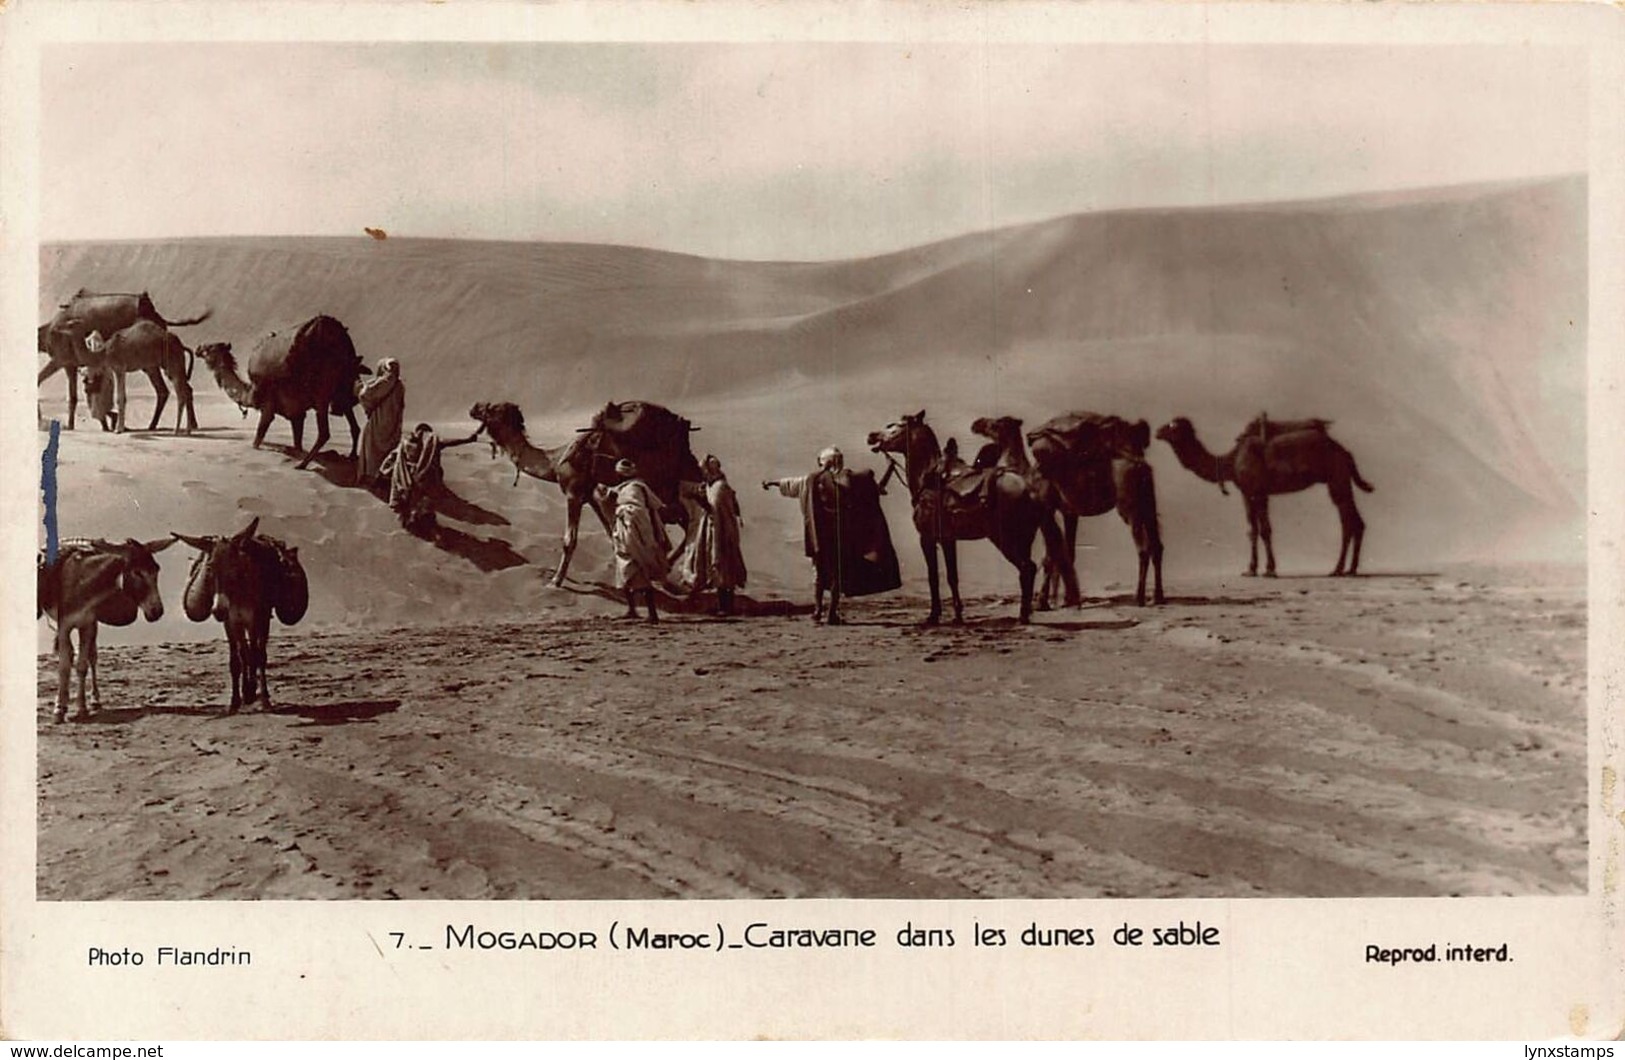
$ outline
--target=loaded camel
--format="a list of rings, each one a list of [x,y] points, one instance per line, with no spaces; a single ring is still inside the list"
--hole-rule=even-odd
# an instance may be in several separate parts
[[[1356,575],[1365,525],[1356,505],[1352,485],[1370,493],[1374,488],[1361,477],[1351,453],[1327,434],[1327,420],[1271,421],[1261,415],[1246,428],[1229,451],[1215,456],[1197,438],[1190,420],[1180,416],[1157,430],[1157,437],[1169,443],[1182,465],[1206,481],[1218,483],[1222,492],[1227,481],[1236,483],[1243,496],[1249,526],[1250,558],[1246,576],[1257,576],[1258,542],[1262,537],[1266,555],[1265,577],[1276,577],[1268,499],[1273,495],[1297,492],[1324,482],[1340,516],[1341,546],[1332,576]]]
[[[1143,455],[1150,440],[1150,427],[1143,421],[1132,423],[1117,416],[1075,412],[1052,418],[1025,436],[1032,449],[1032,460],[1028,462],[1021,433],[1021,421],[1008,417],[976,420],[971,429],[999,445],[998,463],[1025,472],[1036,497],[1062,517],[1065,554],[1069,565],[1074,563],[1079,519],[1116,511],[1132,533],[1138,555],[1137,606],[1147,604],[1147,574],[1154,574],[1152,603],[1165,603],[1162,575],[1163,553],[1153,471]],[[1037,606],[1046,610],[1057,588],[1061,568],[1049,557]],[[1076,588],[1069,590],[1064,605],[1077,606]]]
[[[1032,542],[1042,530],[1049,554],[1058,558],[1071,593],[1076,593],[1075,575],[1064,554],[1062,537],[1051,514],[1029,490],[1024,476],[1012,470],[998,467],[978,471],[952,458],[953,444],[945,455],[922,409],[868,435],[868,444],[873,452],[903,456],[903,474],[911,497],[913,517],[928,571],[931,604],[925,625],[940,623],[942,607],[938,579],[938,549],[942,556],[953,605],[955,625],[963,623],[963,607],[958,588],[957,541],[988,539],[1018,571],[1021,596],[1019,621],[1029,623],[1037,566],[1031,558]]]
[[[252,446],[259,449],[272,422],[279,414],[291,422],[295,451],[303,451],[303,429],[307,412],[316,413],[317,437],[296,467],[303,470],[330,439],[329,412],[341,415],[348,421],[352,436],[351,459],[356,456],[361,430],[354,414],[357,378],[372,371],[363,364],[344,325],[330,316],[317,316],[293,329],[273,332],[258,341],[247,359],[247,381],[238,375],[238,367],[230,343],[213,343],[200,346],[195,353],[206,363],[220,388],[245,411],[256,408],[260,415]]]
[[[196,429],[197,423],[190,378],[194,362],[192,355],[177,336],[162,326],[147,320],[140,320],[108,338],[93,329],[85,340],[89,363],[85,366],[87,395],[93,416],[107,403],[105,391],[92,398],[92,392],[111,384],[116,431],[123,434],[128,426],[126,376],[132,370],[144,371],[152,381],[157,398],[149,430],[155,430],[170,393],[162,378],[166,374],[175,387],[177,402],[175,433],[181,434],[184,416],[186,434]]]
[[[90,676],[92,701],[96,710],[102,708],[96,678],[98,625],[128,626],[140,613],[151,623],[163,617],[163,607],[158,584],[159,568],[154,554],[173,544],[173,540],[111,542],[97,539],[65,541],[52,562],[41,562],[38,571],[37,615],[46,615],[55,625],[55,648],[58,664],[58,686],[54,720],[60,723],[66,718],[71,672],[78,670],[76,719],[90,716],[86,705],[86,675]],[[77,663],[71,637],[76,631],[80,642]]]
[[[234,713],[245,703],[258,697],[263,710],[271,708],[266,670],[270,620],[273,612],[282,624],[295,625],[304,615],[309,601],[308,579],[294,549],[277,539],[257,533],[259,521],[257,517],[237,535],[224,536],[171,535],[198,550],[183,597],[183,609],[191,621],[202,622],[212,616],[224,624],[229,648],[232,692],[229,710]]]
[[[213,311],[207,309],[196,317],[168,321],[157,311],[148,294],[98,294],[81,289],[67,302],[62,304],[52,319],[38,328],[38,351],[49,358],[47,365],[40,370],[37,382],[41,384],[59,369],[67,373],[69,400],[68,430],[74,428],[78,399],[78,378],[75,368],[95,363],[94,358],[87,358],[85,340],[93,330],[105,337],[119,332],[142,319],[166,328],[191,326],[208,320]]]
[[[664,407],[646,402],[610,403],[594,417],[593,426],[578,431],[575,439],[565,445],[546,449],[535,446],[527,438],[522,411],[512,403],[476,403],[469,411],[491,443],[493,455],[501,451],[515,464],[515,485],[521,473],[559,486],[566,499],[567,511],[561,560],[550,584],[562,587],[577,543],[582,508],[592,509],[608,535],[611,531],[610,516],[597,491],[622,482],[614,467],[620,459],[631,458],[639,468],[639,476],[666,506],[661,516],[665,522],[677,522],[676,512],[682,511],[682,483],[703,484],[703,476],[689,443],[689,434],[698,428]]]

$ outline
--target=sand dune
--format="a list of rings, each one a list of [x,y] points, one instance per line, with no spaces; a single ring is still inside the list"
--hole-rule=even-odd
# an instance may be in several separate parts
[[[981,234],[864,261],[807,263],[722,262],[634,248],[386,239],[257,239],[51,246],[43,251],[42,316],[75,288],[150,288],[163,311],[178,316],[212,305],[217,315],[188,338],[242,342],[323,311],[345,320],[365,357],[403,360],[413,417],[454,424],[474,400],[514,399],[537,424],[537,440],[557,444],[603,400],[641,397],[674,405],[706,428],[695,444],[719,452],[742,480],[797,471],[829,440],[856,452],[864,433],[904,411],[927,407],[942,432],[964,435],[972,417],[1007,412],[1035,421],[1077,407],[1160,420],[1188,414],[1216,450],[1254,413],[1328,416],[1379,491],[1366,504],[1371,562],[1404,567],[1435,560],[1510,555],[1579,560],[1584,487],[1585,183],[1580,179],[1268,206],[1085,215]],[[1172,560],[1209,572],[1236,567],[1245,530],[1240,507],[1186,473],[1160,444],[1154,451]],[[1300,569],[1329,568],[1337,543],[1335,518],[1323,494],[1276,503],[1283,560]],[[1125,533],[1100,521],[1086,530],[1106,567],[1119,570],[1129,557]],[[756,512],[775,540],[789,536],[781,508]],[[62,392],[49,384],[43,408],[50,413]]]
[[[751,598],[776,615],[717,624],[683,614],[656,631],[615,621],[606,535],[587,517],[569,588],[549,589],[564,519],[561,495],[475,444],[448,451],[438,534],[407,535],[379,498],[353,486],[345,427],[311,470],[295,471],[285,423],[255,452],[252,425],[198,369],[199,432],[63,433],[58,468],[62,533],[144,538],[261,528],[298,546],[311,578],[312,608],[298,629],[273,628],[269,677],[279,712],[225,717],[226,657],[218,624],[190,624],[177,606],[190,550],[162,553],[166,617],[103,634],[105,714],[92,725],[50,725],[55,671],[41,659],[40,895],[51,898],[338,897],[1298,895],[1572,893],[1584,886],[1584,615],[1584,181],[1572,180],[1307,203],[1065,217],[848,263],[724,262],[623,247],[355,238],[53,245],[43,251],[42,319],[74,289],[148,289],[169,316],[216,311],[187,341],[251,340],[322,312],[345,321],[365,358],[403,361],[408,416],[460,437],[473,401],[518,401],[536,444],[560,444],[608,399],[661,400],[699,424],[695,449],[721,455],[742,498]],[[882,467],[861,445],[866,432],[919,408],[968,449],[972,417],[1007,412],[1035,422],[1076,407],[1160,420],[1185,413],[1217,450],[1254,414],[1327,416],[1378,491],[1359,498],[1369,525],[1362,580],[1318,581],[1336,557],[1337,521],[1321,489],[1275,502],[1280,582],[1237,582],[1246,547],[1242,507],[1153,447],[1172,602],[1160,610],[1128,607],[1133,548],[1115,515],[1085,522],[1080,567],[1089,607],[1015,627],[1015,573],[983,542],[961,548],[969,627],[921,633],[923,567],[901,487],[884,501],[905,573],[904,595],[857,603],[851,630],[816,629],[804,616],[811,583],[795,504],[757,489],[758,479],[807,471],[822,444],[842,444],[855,466]],[[64,415],[64,386],[41,387],[41,422]],[[151,392],[136,378],[130,415],[145,426]]]

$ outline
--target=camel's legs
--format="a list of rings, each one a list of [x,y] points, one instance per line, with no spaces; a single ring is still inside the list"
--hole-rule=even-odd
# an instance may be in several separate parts
[[[68,385],[69,400],[67,430],[73,430],[75,421],[76,409],[78,402],[78,374],[76,368],[68,366],[66,370]]]
[[[1257,575],[1258,559],[1257,553],[1259,532],[1257,506],[1253,497],[1244,494],[1243,498],[1248,524],[1248,531],[1250,551],[1249,562],[1243,576],[1252,577]]]
[[[936,541],[923,534],[920,540],[927,569],[930,592],[930,609],[924,624],[935,625],[940,622],[942,606],[939,585],[937,547]]]
[[[177,396],[177,413],[176,434],[182,433],[182,421],[183,415],[185,420],[185,433],[190,433],[197,429],[193,392],[189,382],[183,375],[177,375],[173,380]]]
[[[941,542],[945,573],[951,596],[954,612],[953,622],[957,625],[963,623],[963,607],[958,584],[957,555],[957,542],[950,539]]]
[[[127,422],[126,410],[127,394],[126,373],[115,369],[112,373],[114,381],[115,408],[117,421],[114,428],[116,433],[125,433]]]
[[[270,407],[260,409],[260,416],[253,442],[253,448],[257,449],[261,447],[266,434],[275,417],[275,413]]]
[[[1264,573],[1265,577],[1276,577],[1277,573],[1272,541],[1273,535],[1269,512],[1269,501],[1267,495],[1259,500],[1256,509],[1259,530],[1259,534],[1262,539],[1266,556],[1266,568]]]
[[[1067,513],[1063,518],[1064,530],[1063,551],[1057,561],[1065,591],[1064,607],[1075,608],[1081,606],[1081,590],[1076,572],[1076,546],[1079,524],[1079,516]],[[1053,529],[1053,522],[1046,517],[1046,522],[1039,524],[1046,537],[1046,546],[1048,546],[1049,536]]]
[[[579,496],[571,495],[567,497],[567,519],[563,540],[560,562],[551,583],[555,587],[561,587],[564,583],[577,541],[580,517],[585,500]]]
[[[1342,576],[1345,572],[1345,556],[1352,549],[1347,575],[1357,574],[1360,548],[1365,527],[1364,521],[1359,512],[1349,483],[1345,482],[1327,484],[1340,516],[1342,541],[1337,564],[1331,576]]]
[[[317,430],[316,438],[311,449],[307,452],[297,466],[298,469],[304,469],[316,455],[326,445],[330,438],[329,414],[325,406],[315,410]]]
[[[1043,576],[1036,602],[1036,610],[1047,611],[1051,609],[1053,596],[1059,591],[1062,574],[1060,551],[1065,547],[1067,556],[1075,558],[1075,554],[1063,541],[1060,530],[1055,527],[1053,514],[1047,515],[1044,530],[1046,549],[1042,566]],[[1075,590],[1076,583],[1074,567],[1069,595]],[[1076,606],[1077,600],[1068,600],[1066,606]]]
[[[155,366],[145,370],[154,388],[156,395],[156,402],[151,421],[148,428],[149,433],[157,428],[164,408],[169,398],[169,389],[159,368]],[[123,410],[121,405],[120,412],[120,423],[123,424]],[[119,373],[122,382],[123,373]]]
[[[344,409],[343,413],[348,423],[352,439],[352,446],[350,452],[350,458],[355,459],[358,454],[360,427],[354,413],[353,407]]]

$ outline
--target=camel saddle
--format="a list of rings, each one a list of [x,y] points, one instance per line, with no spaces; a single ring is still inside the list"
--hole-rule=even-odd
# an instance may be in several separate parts
[[[978,468],[966,463],[958,454],[957,440],[950,438],[944,450],[940,469],[929,473],[925,485],[940,489],[948,509],[959,510],[977,507],[985,504],[990,500],[996,478],[1003,473],[1016,473],[1007,468]]]
[[[590,430],[599,430],[633,440],[654,439],[665,440],[668,434],[686,436],[691,428],[689,422],[663,406],[641,401],[611,402],[595,415]]]
[[[1266,442],[1283,435],[1305,431],[1316,431],[1325,433],[1331,424],[1331,420],[1316,418],[1296,420],[1273,420],[1265,413],[1259,413],[1237,437],[1237,443],[1253,440]]]
[[[1028,433],[1029,444],[1043,437],[1051,438],[1076,456],[1145,456],[1144,439],[1136,436],[1136,424],[1115,415],[1086,412],[1073,412],[1054,417]]]

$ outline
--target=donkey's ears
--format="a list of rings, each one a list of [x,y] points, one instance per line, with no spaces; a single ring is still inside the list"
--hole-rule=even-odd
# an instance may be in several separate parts
[[[172,532],[170,537],[201,551],[211,551],[217,539],[210,536],[193,536]]]
[[[235,536],[238,540],[246,540],[251,538],[257,533],[257,529],[260,521],[260,517],[256,516],[245,529]]]
[[[917,422],[923,422],[926,417],[926,411],[922,408],[914,418]]]
[[[155,554],[162,551],[176,543],[177,538],[173,535],[166,538],[160,538],[141,543],[143,548],[150,552]]]

